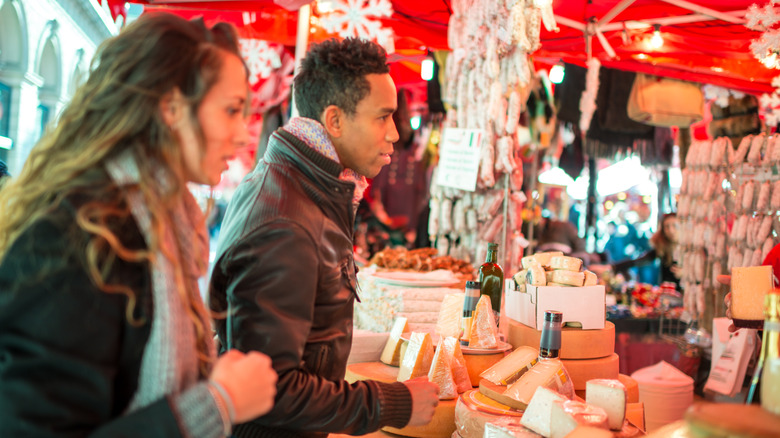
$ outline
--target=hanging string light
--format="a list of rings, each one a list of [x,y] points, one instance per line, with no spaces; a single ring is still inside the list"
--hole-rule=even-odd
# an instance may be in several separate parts
[[[660,32],[660,25],[655,23],[654,30],[652,36],[650,40],[650,47],[656,50],[661,48],[664,44],[664,40]]]

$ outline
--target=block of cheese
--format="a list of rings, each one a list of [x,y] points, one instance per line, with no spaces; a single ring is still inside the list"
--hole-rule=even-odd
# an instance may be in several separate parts
[[[772,266],[752,266],[748,267],[736,267],[732,269],[731,284],[731,314],[735,327],[758,328],[763,327],[764,316],[763,312],[765,295],[774,288],[773,271]]]
[[[489,422],[485,424],[485,429],[483,438],[535,438],[542,437],[542,435],[538,434],[523,426],[518,418],[514,417],[503,417],[493,421]]]
[[[540,387],[536,389],[521,419],[521,424],[526,427],[546,437],[550,437],[550,425],[552,404],[555,402],[565,402],[567,398],[555,391],[544,387]]]
[[[563,327],[561,331],[561,347],[559,351],[559,357],[563,359],[586,359],[610,356],[615,350],[615,325],[607,320],[603,329],[584,330],[579,328]],[[507,321],[508,328],[507,341],[515,347],[526,346],[536,348],[540,345],[541,331],[511,319]]]
[[[469,348],[491,349],[498,347],[497,324],[492,308],[490,297],[487,295],[481,295],[472,317],[472,322],[469,343]]]
[[[542,286],[546,285],[546,273],[544,269],[541,265],[536,264],[532,264],[527,268],[526,281],[526,285],[538,286]]]
[[[386,364],[394,366],[399,366],[400,362],[400,354],[402,341],[400,340],[401,334],[409,330],[407,319],[403,317],[396,318],[396,320],[390,332],[390,335],[380,357],[380,361]]]
[[[585,279],[585,274],[582,272],[576,272],[564,270],[552,270],[551,282],[565,285],[574,286],[583,286]]]
[[[587,270],[584,271],[584,286],[594,286],[598,284],[598,277],[594,272]]]
[[[523,410],[527,407],[527,403],[524,403],[506,395],[505,394],[507,386],[497,385],[485,379],[481,379],[479,382],[479,389],[480,393],[497,402],[515,409]]]
[[[627,394],[626,388],[619,380],[605,379],[594,379],[586,382],[586,403],[602,408],[607,414],[608,418],[609,428],[613,430],[621,430],[623,426],[626,416]]]
[[[408,343],[405,354],[401,361],[400,367],[397,379],[399,381],[403,381],[427,375],[430,369],[434,354],[434,349],[430,333],[413,332]]]
[[[523,412],[497,402],[483,395],[477,390],[470,390],[460,395],[455,408],[455,429],[461,438],[484,438],[486,424],[508,417],[512,417],[516,420],[522,416]]]
[[[443,337],[459,337],[461,332],[461,320],[463,313],[464,297],[465,293],[446,294],[441,305],[436,326],[436,333]]]
[[[554,282],[553,276],[553,272],[556,272],[551,270],[549,271],[546,270],[545,273],[546,284],[550,284],[550,283]]]
[[[606,357],[591,359],[561,359],[571,379],[575,390],[586,390],[587,381],[594,379],[618,379],[619,373],[619,356],[614,353]]]
[[[485,379],[497,385],[508,385],[514,382],[523,374],[536,364],[539,354],[538,350],[532,347],[524,346],[520,346],[491,367],[481,373],[480,377]]]
[[[640,402],[631,402],[627,404],[626,414],[626,418],[627,422],[637,427],[640,431],[645,431],[645,418],[644,403]]]
[[[452,358],[452,354],[443,347],[444,339],[442,338],[439,343],[434,355],[428,375],[428,380],[433,383],[439,385],[439,400],[455,399],[458,393],[451,366]]]
[[[538,363],[525,373],[514,383],[507,387],[504,395],[513,399],[527,406],[538,387],[550,388],[556,390],[563,387],[568,380],[561,361],[555,360],[545,360]]]
[[[604,430],[608,429],[608,417],[606,413],[602,408],[594,406],[575,400],[568,400],[563,402],[557,401],[553,402],[551,406],[550,429],[550,438],[562,438],[566,436],[579,426],[589,426],[599,428]]]
[[[550,267],[555,270],[564,270],[577,272],[581,271],[583,263],[581,259],[575,257],[561,256],[553,256],[550,261]]]
[[[480,374],[498,362],[505,357],[506,352],[512,350],[512,346],[502,341],[496,349],[472,349],[466,345],[462,349],[468,372],[472,385],[477,386],[481,379]]]
[[[523,269],[524,270],[528,270],[530,266],[536,265],[540,264],[538,260],[532,255],[530,256],[526,256],[521,259],[521,265]]]
[[[450,363],[455,383],[457,388],[457,392],[461,393],[472,389],[472,384],[466,362],[459,343],[458,339],[453,337],[448,337],[443,339],[442,347],[451,355],[451,363]]]

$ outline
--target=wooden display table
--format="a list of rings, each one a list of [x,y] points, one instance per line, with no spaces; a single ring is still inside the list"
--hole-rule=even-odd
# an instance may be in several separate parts
[[[433,420],[426,426],[413,427],[409,426],[402,429],[387,427],[383,428],[384,432],[389,432],[403,436],[425,438],[450,438],[455,430],[455,410],[456,400],[440,400],[434,414]],[[348,365],[344,379],[350,383],[360,380],[374,380],[387,383],[396,382],[399,368],[387,365],[380,362],[362,362]]]

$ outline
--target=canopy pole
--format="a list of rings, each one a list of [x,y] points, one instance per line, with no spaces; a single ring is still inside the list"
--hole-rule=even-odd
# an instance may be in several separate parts
[[[307,51],[310,23],[311,7],[309,3],[300,7],[298,15],[296,41],[295,56],[295,64],[294,73],[297,74],[302,60],[304,57]],[[295,117],[298,116],[298,111],[293,97],[291,104],[291,117]],[[291,88],[291,93],[294,97],[293,89],[294,83]]]

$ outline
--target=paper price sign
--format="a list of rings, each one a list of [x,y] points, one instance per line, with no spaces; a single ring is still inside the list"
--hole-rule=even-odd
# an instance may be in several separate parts
[[[439,150],[439,162],[437,172],[437,183],[442,186],[450,187],[468,191],[475,191],[479,167],[480,150],[484,133],[480,130],[470,129],[448,128],[444,130]]]

